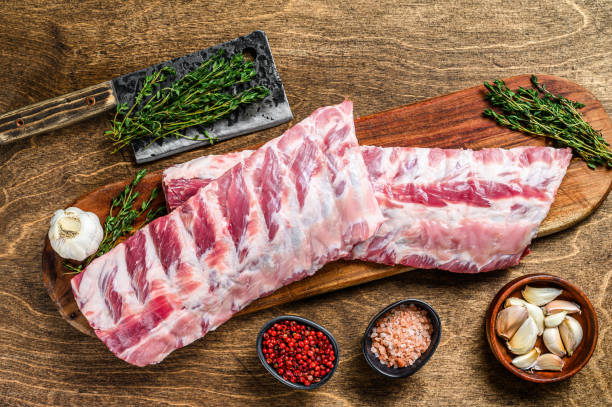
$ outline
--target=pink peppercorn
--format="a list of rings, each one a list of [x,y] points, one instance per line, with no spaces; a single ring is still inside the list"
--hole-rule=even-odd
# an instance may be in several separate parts
[[[294,321],[287,320],[275,324],[263,334],[262,349],[267,364],[271,366],[275,371],[285,379],[293,383],[297,382],[307,386],[321,381],[334,365],[335,356],[333,347],[329,339],[326,335],[310,326]]]

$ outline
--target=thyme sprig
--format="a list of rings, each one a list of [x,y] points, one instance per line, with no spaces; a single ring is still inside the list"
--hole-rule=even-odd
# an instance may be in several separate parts
[[[154,210],[150,208],[152,203],[159,193],[157,186],[153,189],[149,197],[141,204],[139,208],[134,208],[134,204],[140,193],[133,190],[146,174],[146,169],[142,169],[137,174],[130,184],[126,185],[119,195],[112,199],[108,215],[105,220],[104,225],[104,236],[96,252],[90,256],[82,263],[76,266],[68,262],[64,261],[64,266],[68,271],[64,274],[78,274],[96,258],[106,253],[116,246],[118,242],[121,238],[131,234],[134,228],[134,222],[146,212],[145,220],[145,224],[166,213],[163,205]]]
[[[169,65],[150,75],[146,76],[141,89],[136,96],[131,108],[126,104],[118,104],[115,116],[111,122],[112,128],[104,133],[113,141],[114,153],[125,147],[135,140],[145,138],[151,140],[147,146],[156,141],[171,136],[196,140],[207,140],[213,143],[215,138],[204,130],[204,138],[188,137],[183,132],[190,127],[210,124],[228,115],[239,107],[262,99],[269,95],[270,91],[266,86],[253,86],[241,92],[234,91],[237,85],[249,83],[256,75],[253,62],[245,59],[241,52],[228,59],[221,48],[217,54],[206,60],[196,69],[173,83],[168,87],[161,87],[163,82],[176,75],[175,69]]]
[[[560,95],[555,96],[547,90],[544,85],[539,83],[536,76],[532,74],[531,81],[534,89],[519,87],[517,91],[511,91],[503,81],[497,79],[491,84],[485,81],[484,85],[488,91],[486,97],[492,105],[501,109],[503,114],[498,113],[489,108],[484,111],[484,115],[493,119],[500,125],[532,135],[546,137],[554,140],[560,146],[569,147],[586,162],[589,168],[594,169],[601,164],[612,168],[612,152],[609,147],[601,132],[592,128],[584,119],[577,109],[584,107],[582,103],[572,101]]]

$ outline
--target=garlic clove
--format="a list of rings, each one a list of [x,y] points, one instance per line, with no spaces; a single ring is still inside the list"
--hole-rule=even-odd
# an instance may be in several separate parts
[[[553,300],[562,293],[561,289],[550,287],[534,287],[527,285],[522,292],[522,294],[526,301],[534,305],[538,306],[542,306],[548,303]]]
[[[583,337],[583,332],[582,328],[580,324],[577,320],[572,317],[566,316],[562,323],[558,327],[559,332],[564,345],[567,352],[568,356],[572,356],[572,355],[578,346],[581,342]]]
[[[567,313],[566,311],[562,311],[557,313],[546,316],[544,320],[544,323],[547,328],[552,328],[556,327],[562,323]]]
[[[520,298],[514,297],[508,297],[505,302],[504,304],[504,308],[508,308],[508,307],[516,305],[525,306],[525,304],[529,304],[526,301]]]
[[[532,317],[528,317],[512,337],[510,341],[506,344],[510,352],[517,355],[522,355],[530,351],[535,345],[538,335],[538,328]]]
[[[513,297],[508,297],[504,303],[504,307],[508,308],[509,307],[519,305],[525,307],[530,316],[534,319],[538,328],[538,335],[542,335],[544,328],[544,314],[541,308],[535,305],[531,304],[524,300],[519,298]]]
[[[547,353],[539,356],[536,361],[532,368],[532,369],[541,371],[545,370],[550,371],[561,371],[564,365],[564,361],[558,356],[551,353]]]
[[[502,310],[497,314],[496,323],[496,331],[499,336],[507,340],[511,338],[517,331],[523,323],[529,317],[527,310],[521,306],[512,306]]]
[[[98,217],[93,212],[85,212],[78,208],[74,207],[70,207],[65,210],[57,210],[54,214],[50,222],[50,228],[48,234],[51,246],[55,252],[63,258],[82,261],[92,254],[96,252],[103,238],[104,233]]]
[[[526,302],[525,306],[530,317],[533,318],[538,328],[538,335],[542,335],[544,328],[544,318],[545,320],[544,314],[540,307],[534,305]]]
[[[529,352],[523,355],[515,357],[511,362],[514,366],[520,369],[526,370],[532,367],[535,363],[539,356],[541,351],[536,347]]]
[[[569,314],[576,313],[580,313],[581,311],[579,305],[573,302],[562,300],[555,300],[550,302],[543,307],[543,310],[546,315],[549,315],[565,311],[565,312]]]
[[[552,353],[558,356],[562,357],[566,355],[566,351],[563,344],[559,331],[558,327],[553,327],[551,328],[545,328],[543,335],[543,341],[547,349]]]

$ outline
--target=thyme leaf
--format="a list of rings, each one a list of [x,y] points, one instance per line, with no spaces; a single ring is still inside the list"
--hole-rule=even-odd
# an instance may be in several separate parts
[[[521,87],[515,91],[510,90],[502,80],[496,80],[491,84],[485,81],[484,85],[488,91],[486,98],[492,106],[500,108],[503,113],[498,113],[489,108],[485,109],[484,115],[491,118],[503,126],[532,135],[545,137],[553,140],[557,145],[570,148],[587,163],[589,168],[594,169],[598,166],[605,165],[612,168],[612,153],[600,130],[595,130],[584,119],[577,109],[584,108],[584,104],[570,100],[560,95],[554,95],[547,90],[544,84],[540,84],[536,76],[532,74],[531,81],[534,89],[528,89]]]
[[[142,87],[136,96],[133,105],[119,104],[114,117],[111,121],[111,130],[104,132],[114,144],[113,154],[136,140],[145,138],[150,140],[149,144],[168,137],[185,138],[196,140],[208,140],[212,144],[215,139],[204,130],[203,138],[188,137],[183,133],[188,127],[207,125],[227,116],[241,106],[261,100],[270,94],[270,90],[264,86],[250,87],[241,92],[236,92],[236,85],[249,83],[256,75],[253,62],[246,60],[241,52],[227,59],[224,55],[222,48],[218,53],[206,60],[196,69],[173,83],[168,87],[162,87],[163,82],[176,75],[175,69],[169,65],[154,73],[145,77]]]
[[[165,214],[167,209],[163,205],[153,210],[151,207],[152,203],[159,193],[158,187],[155,187],[148,198],[139,207],[134,208],[135,201],[140,193],[133,190],[146,174],[146,169],[142,169],[128,185],[122,190],[120,194],[112,199],[108,215],[105,220],[103,228],[104,230],[104,236],[96,252],[90,256],[82,263],[78,265],[74,265],[66,261],[62,264],[69,271],[64,274],[78,274],[96,258],[106,253],[116,246],[119,240],[124,237],[132,234],[135,220],[146,213],[144,224],[147,224],[156,218]]]

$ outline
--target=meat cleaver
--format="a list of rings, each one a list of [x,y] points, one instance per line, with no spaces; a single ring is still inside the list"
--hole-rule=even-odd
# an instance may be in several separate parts
[[[61,128],[115,108],[118,103],[126,103],[131,106],[135,96],[146,76],[166,65],[172,65],[176,70],[176,75],[167,82],[179,79],[199,66],[203,60],[214,55],[222,47],[229,57],[242,51],[247,58],[253,58],[256,75],[252,82],[240,86],[264,85],[270,89],[270,95],[260,101],[239,108],[227,117],[205,127],[195,126],[186,130],[186,136],[193,138],[208,132],[216,141],[220,141],[276,126],[292,120],[292,113],[280,77],[276,69],[267,38],[263,31],[258,30],[247,35],[200,51],[121,76],[112,80],[0,115],[0,145],[38,134]],[[200,140],[169,137],[152,143],[147,139],[135,140],[132,144],[136,163],[144,163],[211,143],[205,136]]]

